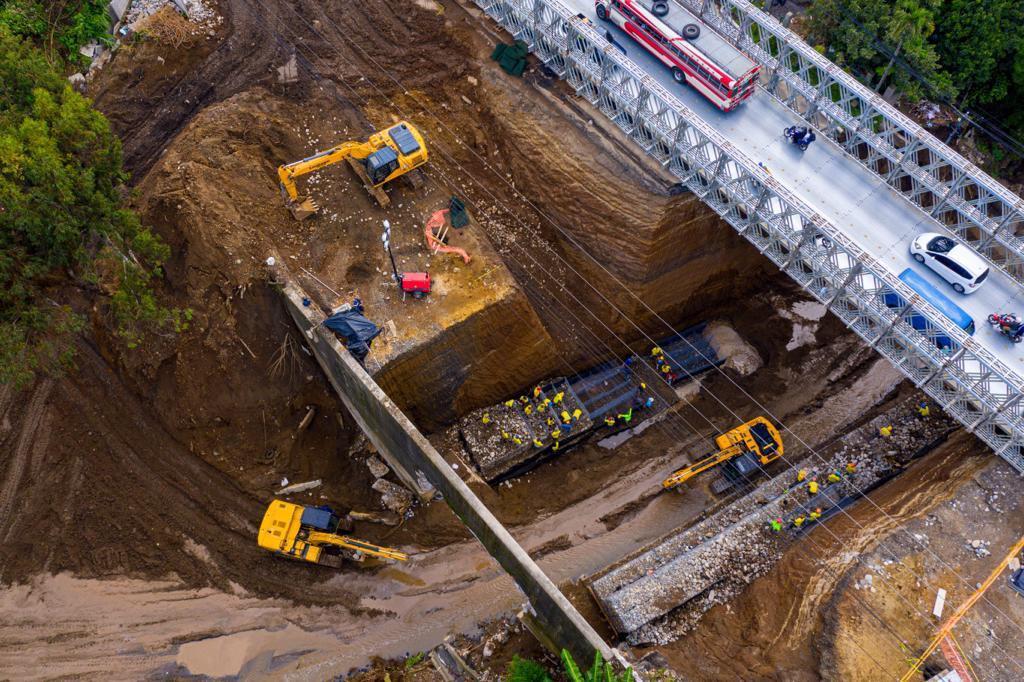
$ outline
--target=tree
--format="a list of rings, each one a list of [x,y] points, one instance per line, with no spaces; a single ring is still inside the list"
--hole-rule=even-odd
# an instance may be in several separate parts
[[[106,119],[66,83],[37,50],[0,25],[0,169],[0,382],[24,385],[39,372],[56,372],[70,364],[73,335],[84,323],[69,305],[68,291],[77,288],[100,298],[101,308],[108,311],[118,333],[133,347],[149,324],[172,324],[179,329],[188,316],[160,306],[152,290],[153,279],[159,277],[169,250],[121,203],[126,175],[122,168],[121,148]]]
[[[0,26],[4,26],[15,36],[26,38],[44,50],[49,61],[56,63],[63,59],[78,60],[77,48],[91,41],[109,42],[110,19],[107,13],[107,0],[48,0],[44,2],[37,0],[0,0]]]
[[[813,42],[826,45],[834,61],[851,69],[862,78],[880,89],[889,81],[899,91],[913,100],[928,95],[950,96],[956,92],[947,73],[943,71],[931,37],[935,29],[935,16],[940,10],[943,0],[856,0],[816,0],[810,11]]]

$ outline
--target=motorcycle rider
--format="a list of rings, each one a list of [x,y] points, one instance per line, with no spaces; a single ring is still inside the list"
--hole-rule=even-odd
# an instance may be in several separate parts
[[[813,131],[807,127],[798,126],[794,126],[787,129],[786,133],[792,143],[805,148],[817,139]]]
[[[1013,313],[1003,314],[1004,315],[994,314],[999,330],[1006,336],[1011,337],[1022,333],[1022,327],[1024,327],[1024,323],[1017,314]]]

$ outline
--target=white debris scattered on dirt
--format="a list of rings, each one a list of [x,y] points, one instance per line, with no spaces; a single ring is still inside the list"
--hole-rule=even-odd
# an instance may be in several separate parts
[[[124,18],[124,24],[130,25],[143,18],[152,15],[166,5],[179,6],[184,6],[186,15],[193,23],[203,23],[218,16],[213,8],[203,0],[180,0],[176,3],[172,0],[134,0]]]
[[[316,479],[316,480],[288,485],[278,490],[275,494],[280,495],[306,491],[319,487],[322,483],[322,479]],[[288,479],[282,479],[286,481]]]
[[[825,306],[815,301],[801,301],[796,303],[789,309],[778,307],[777,311],[779,315],[793,323],[792,338],[786,345],[786,349],[791,351],[806,345],[813,345],[815,341],[815,335],[821,320],[827,311]]]
[[[967,547],[973,552],[977,558],[982,558],[990,556],[991,552],[986,548],[991,544],[988,542],[976,539],[967,543]]]
[[[371,474],[376,478],[381,478],[387,475],[390,470],[389,467],[378,457],[374,455],[368,457],[366,461],[367,466]]]

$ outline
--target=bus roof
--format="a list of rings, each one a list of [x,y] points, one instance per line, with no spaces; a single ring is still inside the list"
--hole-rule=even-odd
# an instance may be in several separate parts
[[[973,328],[973,318],[942,292],[910,268],[906,268],[899,276],[899,279],[938,310],[961,328],[967,330],[969,326]]]
[[[688,24],[695,24],[701,28],[699,36],[694,40],[680,39],[692,44],[709,58],[736,81],[757,66],[754,61],[705,24],[689,11],[672,0],[667,1],[669,12],[660,18],[651,11],[655,0],[636,0],[640,5],[681,37],[683,33],[683,28]]]

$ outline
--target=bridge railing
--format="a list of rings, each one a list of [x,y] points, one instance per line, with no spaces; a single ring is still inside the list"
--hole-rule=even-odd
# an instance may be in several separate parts
[[[517,39],[524,41],[552,72],[565,79],[577,93],[599,109],[652,157],[658,160],[740,233],[950,413],[1014,466],[1024,473],[1024,406],[1020,403],[1024,380],[907,287],[823,217],[819,215],[611,45],[597,31],[558,0],[474,0],[478,5]],[[907,303],[894,309],[884,303],[885,294],[895,292]],[[917,315],[928,321],[918,330],[910,320]]]
[[[767,91],[819,130],[823,130],[851,156],[1019,283],[1024,281],[1024,201],[874,93],[774,19],[745,0],[675,0],[685,6],[763,66]]]

